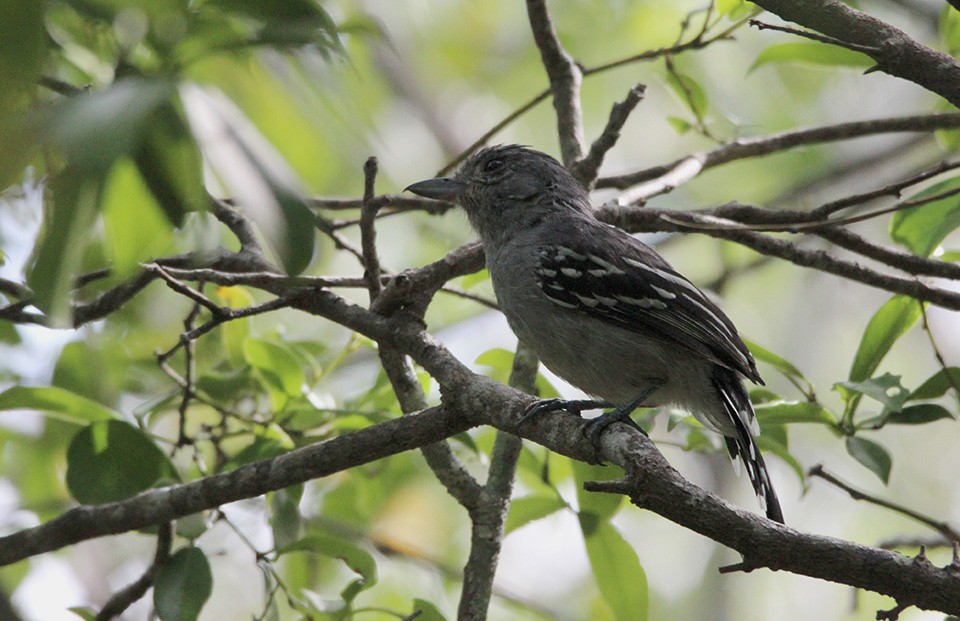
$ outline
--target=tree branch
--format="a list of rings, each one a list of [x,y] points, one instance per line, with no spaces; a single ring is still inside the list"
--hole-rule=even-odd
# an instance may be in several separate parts
[[[580,86],[582,79],[582,72],[578,65],[563,48],[555,32],[546,4],[546,0],[526,0],[528,15],[534,40],[540,52],[543,65],[549,79],[552,98],[557,117],[557,124],[562,160],[565,166],[570,167],[582,158],[584,141],[580,103]]]
[[[684,177],[683,182],[704,170],[737,160],[762,156],[800,146],[830,142],[887,133],[914,132],[926,132],[960,127],[960,112],[939,114],[906,116],[846,123],[788,131],[770,135],[738,139],[712,150],[691,154],[667,164],[617,176],[603,177],[597,180],[596,188],[613,188],[624,189],[668,175],[691,160],[699,163],[700,168],[688,177]],[[648,198],[663,191],[637,188],[638,198]],[[634,201],[623,200],[623,204]]]

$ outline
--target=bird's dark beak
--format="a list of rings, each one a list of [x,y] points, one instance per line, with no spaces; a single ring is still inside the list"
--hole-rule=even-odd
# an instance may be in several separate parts
[[[409,186],[404,190],[428,198],[453,202],[457,199],[459,192],[464,188],[462,184],[452,177],[439,177],[418,182]]]

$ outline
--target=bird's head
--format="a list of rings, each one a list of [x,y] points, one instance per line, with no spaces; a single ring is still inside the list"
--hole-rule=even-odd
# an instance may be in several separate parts
[[[412,184],[406,190],[425,197],[455,202],[463,207],[475,229],[486,239],[489,235],[525,225],[531,218],[540,218],[552,212],[570,210],[586,213],[590,211],[588,195],[584,189],[556,159],[544,153],[518,145],[499,145],[482,149],[467,159],[453,176],[435,178]]]

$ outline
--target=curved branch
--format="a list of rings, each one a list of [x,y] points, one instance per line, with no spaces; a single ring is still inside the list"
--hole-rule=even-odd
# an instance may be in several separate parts
[[[769,135],[738,139],[709,151],[692,154],[663,165],[621,175],[598,178],[596,187],[624,189],[668,175],[690,159],[700,163],[700,169],[694,173],[737,160],[767,155],[799,146],[830,142],[887,133],[926,132],[960,127],[960,113],[944,113],[940,114],[904,116],[853,122],[788,131]],[[658,192],[645,191],[642,197],[647,198]]]

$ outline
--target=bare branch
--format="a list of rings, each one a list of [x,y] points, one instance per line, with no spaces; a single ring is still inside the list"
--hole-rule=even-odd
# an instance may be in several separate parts
[[[909,132],[927,132],[960,127],[960,113],[945,113],[943,114],[919,115],[853,122],[783,132],[771,135],[739,139],[711,150],[686,156],[668,164],[618,176],[602,177],[597,180],[596,188],[614,188],[623,189],[670,174],[690,160],[700,161],[700,168],[694,175],[706,169],[737,160],[761,156],[790,149],[798,146],[837,141],[886,133]],[[663,191],[638,189],[637,197],[647,198]],[[686,181],[692,176],[684,176],[681,180]]]
[[[375,220],[379,207],[373,203],[375,192],[374,186],[378,168],[376,157],[369,157],[364,166],[364,192],[360,223],[361,241],[364,269],[364,279],[367,285],[371,303],[373,303],[379,295],[381,290],[381,268],[376,246],[376,237]]]
[[[585,187],[589,189],[594,185],[600,167],[606,154],[616,143],[620,136],[620,133],[630,114],[643,97],[646,89],[645,85],[640,84],[630,89],[624,101],[614,104],[605,127],[599,137],[593,142],[587,155],[575,163],[571,171],[575,178]]]
[[[542,62],[548,77],[554,106],[557,114],[557,124],[562,160],[567,167],[571,167],[583,157],[584,142],[580,101],[581,69],[573,59],[563,48],[555,32],[546,4],[546,0],[526,0],[528,15],[535,43],[540,51]]]
[[[790,240],[773,237],[749,230],[724,227],[732,222],[697,212],[681,212],[651,208],[622,210],[605,206],[598,210],[598,217],[632,232],[647,231],[673,231],[692,230],[699,231],[714,237],[731,240],[766,255],[777,257],[805,267],[809,267],[892,292],[906,295],[952,310],[960,310],[960,294],[944,289],[930,286],[916,279],[881,273],[853,262],[833,257],[824,251],[805,249]]]
[[[844,491],[853,499],[867,502],[890,510],[910,518],[936,531],[949,540],[960,543],[960,533],[945,522],[939,521],[899,504],[876,497],[854,488],[826,471],[822,465],[816,465],[809,470],[808,475],[821,478]]]

